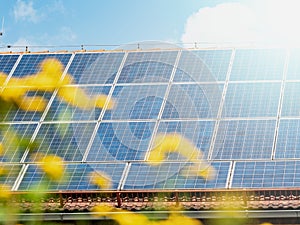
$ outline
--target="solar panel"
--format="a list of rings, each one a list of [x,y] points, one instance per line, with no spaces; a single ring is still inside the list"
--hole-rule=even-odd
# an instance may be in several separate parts
[[[100,108],[80,108],[73,105],[67,102],[63,101],[56,95],[48,110],[44,120],[47,121],[94,121],[98,120],[99,117],[102,111]],[[94,98],[92,97],[100,94],[104,94],[106,95],[110,92],[111,86],[87,86],[73,85],[68,87],[66,87],[71,89],[75,87],[84,90],[85,94],[90,98]]]
[[[298,175],[300,171],[299,162],[300,161],[249,161],[247,162],[236,162],[231,186],[233,188],[280,188],[299,187],[300,183],[300,179]]]
[[[19,55],[12,54],[10,55],[0,55],[0,71],[4,73],[9,74],[16,62],[19,57]]]
[[[180,163],[169,163],[165,162],[158,166],[150,166],[143,163],[132,163],[126,180],[124,184],[123,189],[127,190],[142,189],[188,189],[211,188],[226,188],[226,184],[230,163],[228,162],[215,162],[211,164],[216,169],[216,175],[215,179],[209,180],[195,175],[199,169],[196,164],[196,166],[191,166],[191,163],[182,162]]]
[[[132,86],[128,85],[126,86],[116,86],[113,93],[112,97],[117,100],[117,104],[113,111],[106,111],[103,120],[125,120],[148,119],[153,119],[157,118],[165,96],[167,87],[166,85],[136,85]]]
[[[68,70],[68,73],[74,77],[76,83],[85,84],[102,84],[106,83],[108,84],[112,84],[125,54],[123,53],[76,53],[71,65]]]
[[[75,123],[63,122],[61,123],[58,122],[54,123],[42,123],[34,140],[37,144],[36,149],[29,154],[26,161],[39,161],[40,154],[47,155],[52,154],[57,155],[61,157],[66,161],[81,161],[85,152],[95,127],[95,123]]]
[[[300,93],[300,83],[296,82],[290,83],[291,82],[287,82],[284,87],[283,100],[281,112],[281,116],[284,117],[299,117],[300,115],[300,103],[298,97]]]
[[[283,75],[286,56],[286,51],[283,49],[238,49],[235,53],[235,58],[233,62],[232,70],[230,76],[230,80],[235,81],[239,80],[243,81],[247,80],[251,81],[264,80],[283,80]]]
[[[286,79],[289,80],[300,80],[299,74],[300,70],[299,62],[300,58],[300,53],[299,49],[293,49],[291,50],[290,50],[288,66],[287,70]]]
[[[59,182],[53,182],[49,181],[42,170],[36,165],[32,164],[29,165],[25,175],[22,180],[18,188],[19,191],[26,191],[31,190],[35,187],[42,187],[52,191],[67,190],[75,190],[79,191],[88,190],[98,190],[101,188],[92,182],[91,177],[91,173],[95,172],[100,174],[104,174],[108,176],[111,183],[111,187],[103,188],[101,190],[114,190],[118,189],[122,174],[126,164],[124,163],[120,163],[114,164],[110,163],[92,164],[73,164],[66,164],[64,174],[63,180]]]
[[[278,135],[277,139],[276,146],[275,158],[286,158],[293,159],[298,158],[300,157],[300,153],[299,152],[298,147],[300,143],[300,135],[298,131],[299,131],[300,127],[300,123],[299,119],[282,119],[279,124]]]
[[[234,120],[230,121],[221,121],[219,127],[218,133],[214,144],[213,159],[271,159],[274,139],[276,122],[275,120]]]
[[[4,146],[4,151],[0,158],[1,162],[8,162],[12,163],[12,162],[16,163],[20,162],[25,150],[29,147],[30,142],[30,138],[31,138],[36,128],[37,124],[0,124],[0,141]]]
[[[276,117],[278,112],[280,93],[281,87],[281,83],[229,83],[226,95],[225,100],[223,111],[223,116],[226,117]]]
[[[112,110],[95,108],[80,109],[73,104],[61,100],[57,93],[45,93],[38,91],[29,91],[28,96],[41,96],[47,99],[48,104],[44,112],[26,112],[11,105],[11,113],[4,111],[5,101],[1,102],[0,119],[0,142],[8,143],[0,160],[4,166],[9,168],[8,176],[4,176],[1,181],[8,184],[18,190],[29,190],[34,186],[43,184],[50,190],[96,190],[100,188],[91,182],[91,172],[102,171],[111,178],[112,186],[104,189],[108,190],[171,189],[204,189],[298,187],[299,183],[297,176],[300,156],[297,151],[299,144],[298,131],[300,126],[298,101],[299,77],[298,60],[300,56],[299,50],[269,49],[258,49],[166,50],[141,50],[135,51],[82,52],[63,54],[14,54],[0,55],[0,71],[12,74],[12,78],[21,77],[38,72],[40,63],[46,58],[57,58],[74,78],[74,83],[64,87],[72,89],[80,88],[91,98],[96,95],[103,94],[114,100],[116,104]],[[214,167],[216,172],[214,179],[207,179],[197,175],[202,166],[190,161],[178,153],[168,153],[164,162],[156,166],[148,164],[147,160],[156,136],[171,134],[180,134],[190,141],[203,155],[203,160]],[[38,165],[43,158],[52,154],[62,157],[65,162],[66,174],[63,183],[49,182]],[[21,145],[9,142],[11,135],[10,131],[16,132]]]
[[[42,61],[49,58],[53,58],[58,59],[65,67],[69,61],[71,54],[25,54],[27,55],[23,55],[15,70],[13,74],[13,77],[21,77],[27,75],[33,74],[39,71],[40,70],[39,65]]]

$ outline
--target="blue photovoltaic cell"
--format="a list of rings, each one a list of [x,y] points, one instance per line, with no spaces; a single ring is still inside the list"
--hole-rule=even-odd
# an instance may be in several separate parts
[[[153,122],[129,122],[123,122],[101,123],[98,130],[88,155],[87,161],[114,161],[118,160],[123,161],[139,160],[143,160],[147,151],[152,134],[154,129],[155,123]]]
[[[29,144],[29,142],[35,130],[37,124],[0,124],[0,141],[3,145],[4,151],[3,155],[1,155],[0,160],[2,162],[20,162],[20,160]]]
[[[222,86],[215,84],[173,84],[171,87],[164,110],[162,116],[163,119],[174,119],[181,118],[179,119],[188,118],[194,119],[201,118],[213,118],[217,117],[218,110],[222,95]]]
[[[254,162],[249,161],[245,162],[236,162],[232,182],[231,188],[277,188],[300,187],[300,176],[297,175],[300,173],[300,161],[260,161]]]
[[[36,165],[30,165],[25,174],[22,180],[18,190],[21,191],[26,191],[31,190],[35,187],[42,185],[46,186],[47,190],[53,191],[64,190],[74,191],[95,190],[117,190],[119,185],[122,174],[125,167],[125,163],[122,164],[103,163],[99,164],[65,164],[65,173],[63,177],[63,181],[59,183],[55,182],[50,182],[46,177],[44,172]],[[99,175],[105,174],[111,181],[111,187],[107,189],[102,189],[91,182],[91,173],[99,171]]]
[[[213,133],[215,122],[213,121],[181,121],[177,120],[179,121],[160,121],[157,133],[160,134],[165,134],[176,133],[181,135],[185,138],[189,140],[195,147],[202,152],[204,158],[208,157],[207,156],[208,150],[209,150]],[[169,157],[169,159],[174,160],[186,160],[181,157],[175,155],[172,157],[171,153]],[[176,157],[178,158],[173,158]]]
[[[287,71],[286,79],[289,80],[300,80],[300,67],[299,63],[300,59],[300,49],[292,49],[290,52],[289,60],[288,64]]]
[[[222,50],[218,51],[214,50],[201,50],[197,51],[183,51],[180,58],[175,76],[174,77],[174,82],[207,82],[224,81],[226,77],[231,55],[231,50]]]
[[[155,82],[153,83],[160,82],[169,82],[169,81],[174,65],[178,52],[176,51],[168,51],[164,52],[132,52],[128,54],[127,58],[117,83],[140,83]]]
[[[167,87],[167,85],[128,85],[126,86],[116,86],[116,87],[112,96],[117,102],[116,107],[111,111],[106,111],[103,119],[106,120],[121,120],[152,119],[156,119],[160,111]]]
[[[216,174],[214,178],[210,180],[207,180],[199,176],[194,175],[201,169],[201,165],[184,162],[179,163],[163,163],[157,166],[151,166],[144,163],[132,163],[127,177],[124,184],[123,188],[124,190],[141,189],[184,189],[217,188],[226,188],[226,183],[230,166],[230,162],[213,162],[212,165],[216,172]]]
[[[236,51],[230,76],[230,80],[235,81],[240,80],[244,81],[247,80],[283,80],[283,73],[286,56],[286,51],[283,49],[240,49]]]
[[[1,164],[1,170],[2,168],[4,172],[5,170],[5,175],[1,174],[0,179],[0,183],[9,186],[11,188],[14,184],[18,176],[21,169],[21,165],[13,164]],[[1,188],[0,186],[0,190],[1,192]]]
[[[95,123],[53,123],[49,124],[46,123],[42,124],[38,133],[34,141],[40,145],[37,147],[36,151],[31,152],[27,160],[35,162],[39,160],[38,156],[42,154],[48,155],[51,154],[57,155],[61,157],[66,161],[81,161],[91,137],[95,127]],[[37,155],[34,153],[40,153]]]
[[[43,60],[51,58],[54,58],[60,61],[63,65],[64,66],[66,66],[69,61],[71,54],[25,54],[27,55],[23,55],[16,69],[13,74],[14,77],[20,77],[33,74],[38,72],[39,71],[40,71],[39,65]]]
[[[101,108],[92,107],[88,107],[88,105],[81,107],[77,107],[62,100],[59,96],[59,90],[46,115],[45,121],[81,121],[94,120],[98,120],[99,117],[102,110]],[[79,97],[82,89],[87,96],[91,101],[95,96],[100,95],[108,95],[111,86],[70,86],[68,87],[64,87],[71,91],[75,90],[78,94],[78,101],[82,103],[82,97]]]
[[[277,139],[276,146],[275,158],[300,158],[299,145],[300,147],[300,120],[296,119],[291,119],[285,120],[281,119],[279,125],[278,135]]]
[[[69,68],[68,73],[72,75],[75,79],[75,83],[86,84],[112,84],[119,69],[121,63],[125,53],[76,53],[76,54]]]
[[[222,113],[224,117],[273,117],[277,116],[281,84],[282,83],[229,83],[225,99],[225,103],[223,107],[223,111]]]
[[[15,64],[19,56],[20,55],[16,55],[12,54],[10,55],[0,55],[0,72],[2,72],[8,75]]]
[[[199,57],[195,55],[193,51],[183,51],[181,54],[173,81],[176,82],[216,82],[216,78],[212,71],[204,61]]]
[[[192,52],[199,57],[207,66],[211,72],[214,78],[218,81],[224,81],[226,78],[227,73],[229,65],[232,52],[232,50],[198,50]]]
[[[214,147],[212,158],[215,159],[271,159],[273,144],[274,140],[276,120],[238,120],[236,121],[221,121],[218,130]]]
[[[0,108],[0,117],[2,121],[8,122],[12,122],[39,121],[43,115],[44,111],[36,111],[32,110],[26,111],[19,108],[18,109],[18,105],[14,103],[10,103],[6,102],[7,103],[2,102],[0,98],[0,102],[1,106],[2,106],[6,105],[7,107]],[[49,92],[47,92],[31,91],[26,94],[28,98],[28,96],[39,96],[44,98],[47,103],[53,94]],[[31,103],[34,104],[34,102]]]
[[[287,116],[298,117],[300,116],[300,103],[299,99],[300,93],[300,83],[295,83],[297,82],[293,83],[285,83],[283,98],[283,100],[281,112],[281,116],[283,117]]]

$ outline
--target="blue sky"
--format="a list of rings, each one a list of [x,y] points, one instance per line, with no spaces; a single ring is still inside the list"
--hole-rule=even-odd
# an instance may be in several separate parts
[[[165,0],[150,0],[146,1],[138,0],[47,0],[0,0],[0,20],[4,19],[4,33],[0,40],[1,46],[36,45],[75,45],[88,44],[92,45],[123,44],[148,40],[156,40],[180,43],[207,42],[267,42],[298,41],[300,34],[297,27],[300,17],[295,9],[299,8],[300,0]]]

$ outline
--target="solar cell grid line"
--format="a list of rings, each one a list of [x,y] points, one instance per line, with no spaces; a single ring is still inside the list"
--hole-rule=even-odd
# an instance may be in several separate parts
[[[1,184],[9,186],[12,190],[13,186],[13,185],[19,174],[21,170],[22,165],[18,164],[9,164],[1,163],[1,169],[5,170],[5,176],[0,176],[0,180]],[[0,190],[1,192],[1,187]]]
[[[21,169],[17,178],[16,178],[14,183],[12,187],[12,191],[16,191],[18,188],[20,184],[20,183],[24,176],[29,166],[29,164],[22,164]]]
[[[300,92],[300,82],[296,81],[290,82],[291,81],[286,81],[285,84],[285,86],[283,94],[283,98],[281,114],[280,116],[283,118],[293,117],[295,118],[299,118],[300,116],[300,104],[299,100]]]
[[[100,53],[75,53],[75,57],[68,71],[75,79],[76,83],[81,84],[112,84],[124,57],[125,53],[123,52],[102,52]]]
[[[10,74],[11,71],[17,61],[19,57],[19,55],[17,54],[3,54],[5,55],[0,55],[0,72],[7,74]]]
[[[122,190],[135,190],[166,189],[170,190],[175,189],[218,189],[218,188],[222,189],[226,187],[226,182],[229,170],[230,162],[227,161],[223,162],[212,162],[212,165],[216,171],[216,175],[213,179],[209,180],[196,175],[197,171],[198,173],[200,164],[194,165],[188,162],[164,162],[157,166],[151,166],[144,163],[132,162],[127,178],[124,183]]]
[[[164,109],[166,106],[168,97],[170,93],[172,83],[174,79],[175,74],[178,67],[178,64],[181,57],[182,51],[178,51],[171,74],[170,73],[170,77],[163,101],[161,105],[160,110],[158,115],[157,120],[153,129],[153,130],[148,147],[147,151],[144,157],[144,160],[147,160],[149,156],[150,150],[152,147],[153,142],[155,137],[157,134],[158,127],[159,125],[159,121],[162,117]]]
[[[278,106],[278,110],[276,123],[274,135],[274,141],[272,150],[272,154],[271,159],[274,159],[275,154],[275,150],[278,136],[279,123],[279,119],[281,115],[283,105],[284,91],[285,87],[285,83],[287,72],[289,59],[290,55],[290,51],[287,50],[287,51],[284,68],[283,75],[283,79],[281,85],[280,93],[280,97]]]
[[[19,163],[26,149],[30,143],[30,139],[32,136],[37,126],[37,123],[16,123],[12,124],[8,123],[0,123],[0,141],[4,146],[4,151],[0,158],[0,162]]]
[[[150,83],[163,82],[168,83],[170,78],[171,73],[178,53],[178,51],[153,51],[145,52],[129,52],[128,56],[124,65],[121,72],[120,76],[118,80],[118,84],[129,83],[145,83],[149,82]]]
[[[62,181],[58,183],[56,182],[50,182],[46,177],[44,172],[35,164],[28,164],[29,166],[21,181],[17,189],[19,191],[27,191],[34,190],[33,187],[41,187],[41,185],[46,186],[48,191],[54,191],[63,190],[67,191],[100,190],[118,190],[118,185],[119,187],[121,177],[125,167],[125,163],[103,163],[93,164],[71,163],[64,164],[65,169],[64,173],[64,177]],[[96,175],[103,176],[108,176],[107,187],[100,187],[93,183],[92,178],[92,173]],[[111,183],[111,185],[108,184]]]
[[[229,159],[233,160],[242,159],[271,159],[274,137],[276,121],[275,119],[265,120],[252,120],[240,120],[220,121],[219,128],[215,142],[214,149],[212,155],[212,159]]]
[[[300,171],[299,164],[300,166],[300,161],[296,160],[288,160],[286,161],[246,161],[236,162],[236,167],[234,171],[233,179],[232,188],[294,188],[299,187],[300,183],[300,179],[297,175]]]
[[[280,119],[279,124],[278,134],[275,151],[275,155],[274,158],[277,159],[298,159],[300,158],[300,154],[298,150],[298,146],[300,145],[300,119],[298,118],[299,119],[293,118],[295,119],[289,118],[291,119]]]
[[[235,60],[233,64],[232,71],[230,78],[231,81],[240,80],[282,80],[285,61],[286,55],[286,49],[236,49],[236,56]]]
[[[232,161],[234,160],[230,161],[230,165],[228,174],[226,182],[226,188],[230,189],[232,186],[233,175],[234,173],[236,161]]]
[[[223,109],[222,116],[223,118],[246,117],[276,117],[278,112],[278,106],[280,102],[280,98],[281,82],[277,82],[265,83],[266,82],[258,83],[241,83],[241,84],[229,82],[226,94]]]
[[[108,103],[112,98],[113,93],[116,85],[117,81],[118,80],[125,63],[128,56],[128,52],[125,52],[121,63],[119,67],[115,77],[111,88],[107,96],[107,100],[102,110],[101,111],[99,116],[94,130],[92,134],[89,142],[85,152],[83,155],[82,160],[82,162],[85,162],[87,158],[91,147],[94,140],[97,135],[97,132],[99,128],[101,122],[104,116]]]
[[[230,59],[227,70],[226,75],[225,81],[223,89],[221,98],[220,103],[218,108],[216,121],[212,137],[209,151],[208,152],[207,157],[210,161],[212,158],[213,151],[215,147],[215,142],[217,134],[219,127],[220,119],[222,115],[222,113],[226,110],[224,106],[225,98],[227,91],[228,87],[228,83],[232,68],[233,62],[235,58],[235,49],[232,49]]]

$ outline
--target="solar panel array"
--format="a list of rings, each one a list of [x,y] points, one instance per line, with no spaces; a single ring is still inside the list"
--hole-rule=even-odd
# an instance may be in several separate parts
[[[74,76],[75,84],[70,85],[82,88],[90,95],[104,94],[116,100],[117,104],[113,110],[101,109],[82,110],[58,99],[55,92],[42,94],[49,102],[44,112],[26,112],[15,108],[9,115],[1,110],[0,141],[5,140],[15,131],[21,139],[40,144],[36,151],[45,155],[54,154],[63,158],[66,165],[66,176],[63,183],[47,182],[47,188],[54,191],[63,190],[95,190],[99,188],[90,182],[89,175],[91,171],[104,171],[110,178],[113,184],[108,190],[171,189],[266,188],[299,187],[300,179],[297,175],[300,169],[300,105],[299,101],[300,79],[300,51],[279,49],[215,49],[211,50],[153,50],[62,53],[18,54],[0,54],[0,70],[12,78],[36,73],[39,69],[38,65],[46,58],[56,58],[66,67],[65,72]],[[209,180],[195,175],[201,166],[197,167],[179,156],[171,156],[165,161],[157,166],[149,165],[146,161],[155,136],[160,133],[174,133],[178,133],[190,140],[203,152],[203,156],[216,170],[215,179]],[[11,141],[0,160],[3,167],[7,168],[8,176],[1,177],[1,181],[11,186],[12,190],[25,191],[45,181],[45,175],[37,165],[39,160],[36,155],[21,146],[16,146]],[[30,93],[36,95],[41,93]]]

